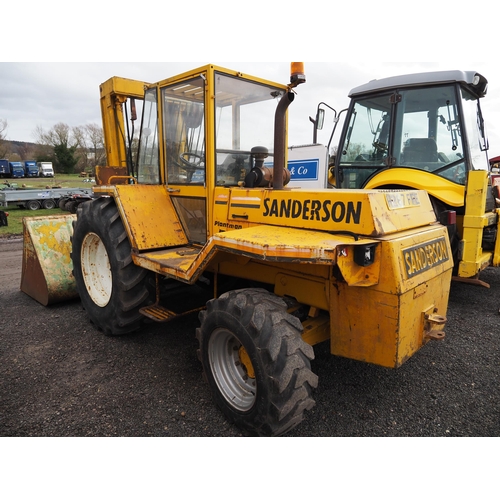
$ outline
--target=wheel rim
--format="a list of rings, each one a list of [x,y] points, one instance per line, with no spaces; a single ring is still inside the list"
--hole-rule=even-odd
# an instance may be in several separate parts
[[[81,267],[83,277],[87,291],[94,303],[100,307],[106,306],[110,300],[112,289],[112,276],[110,263],[106,249],[101,239],[97,234],[90,232],[84,238],[81,249]]]
[[[253,366],[247,353],[241,343],[229,330],[223,329],[217,329],[212,334],[209,340],[208,353],[211,370],[220,392],[231,406],[237,410],[242,411],[247,411],[252,407],[255,402],[257,389]]]

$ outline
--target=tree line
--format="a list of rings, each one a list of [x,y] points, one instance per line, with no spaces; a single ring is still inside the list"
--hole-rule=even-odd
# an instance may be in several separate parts
[[[69,174],[73,173],[84,172],[94,175],[96,166],[105,164],[106,160],[105,155],[102,127],[96,124],[89,124],[82,126],[71,127],[64,123],[58,123],[48,130],[38,125],[33,133],[35,142],[29,143],[6,140],[8,124],[7,120],[0,118],[0,157],[15,161],[33,160],[38,161],[51,161],[56,172]]]

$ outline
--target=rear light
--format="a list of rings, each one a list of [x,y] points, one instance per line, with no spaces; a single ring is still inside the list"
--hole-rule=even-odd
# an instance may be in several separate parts
[[[456,211],[450,210],[446,210],[448,211],[443,211],[440,215],[439,222],[444,225],[448,226],[456,224]]]
[[[366,267],[374,263],[375,257],[376,243],[371,243],[373,244],[368,244],[354,247],[354,261],[357,265],[361,266]]]

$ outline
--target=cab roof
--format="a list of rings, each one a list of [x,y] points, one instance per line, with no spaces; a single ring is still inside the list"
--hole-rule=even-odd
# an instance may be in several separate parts
[[[371,81],[363,85],[356,87],[350,91],[349,97],[355,97],[364,94],[406,87],[413,87],[431,85],[437,85],[449,83],[460,83],[464,85],[478,97],[482,97],[486,95],[488,82],[485,77],[475,71],[468,71],[453,70],[449,71],[426,72],[390,77]]]

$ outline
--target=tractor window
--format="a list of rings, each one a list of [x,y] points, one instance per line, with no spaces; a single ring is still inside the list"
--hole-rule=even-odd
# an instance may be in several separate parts
[[[157,116],[157,108],[156,89],[151,89],[146,92],[143,109],[142,129],[141,129],[138,164],[138,183],[157,184],[160,182],[159,173],[158,131]]]
[[[162,89],[164,138],[166,147],[167,183],[184,184],[204,184],[205,180],[205,122],[204,118],[205,104],[204,100],[205,92],[205,79],[198,77],[193,79],[171,85]]]
[[[464,153],[464,133],[456,85],[442,85],[428,88],[413,88],[360,99],[354,102],[350,109],[349,127],[343,138],[338,177],[340,188],[363,188],[371,176],[380,170],[392,167],[407,167],[431,172],[459,184],[465,184],[467,172],[467,159]],[[463,99],[466,115],[467,129],[471,129],[477,152],[481,150],[479,119],[476,102]]]
[[[468,139],[472,165],[472,169],[488,170],[489,166],[486,152],[488,149],[488,143],[483,119],[480,107],[479,100],[463,88],[462,91],[462,105],[464,110],[465,124]]]
[[[390,94],[383,95],[355,102],[351,112],[349,125],[341,147],[340,165],[341,169],[340,188],[362,188],[368,177],[379,169],[384,167],[389,145],[389,133],[391,117],[391,109]]]
[[[243,79],[217,73],[215,77],[215,100],[216,156],[216,181],[218,185],[237,185],[251,169],[250,158],[250,150],[256,146],[262,146],[268,149],[271,163],[274,144],[274,121],[276,109],[279,99],[283,94],[283,90]]]
[[[432,172],[456,183],[465,184],[466,178],[466,165],[464,156],[463,137],[463,132],[461,128],[460,111],[457,101],[455,86],[449,85],[427,88],[406,90],[399,93],[400,98],[397,107],[396,123],[393,154],[396,166],[405,166]]]

